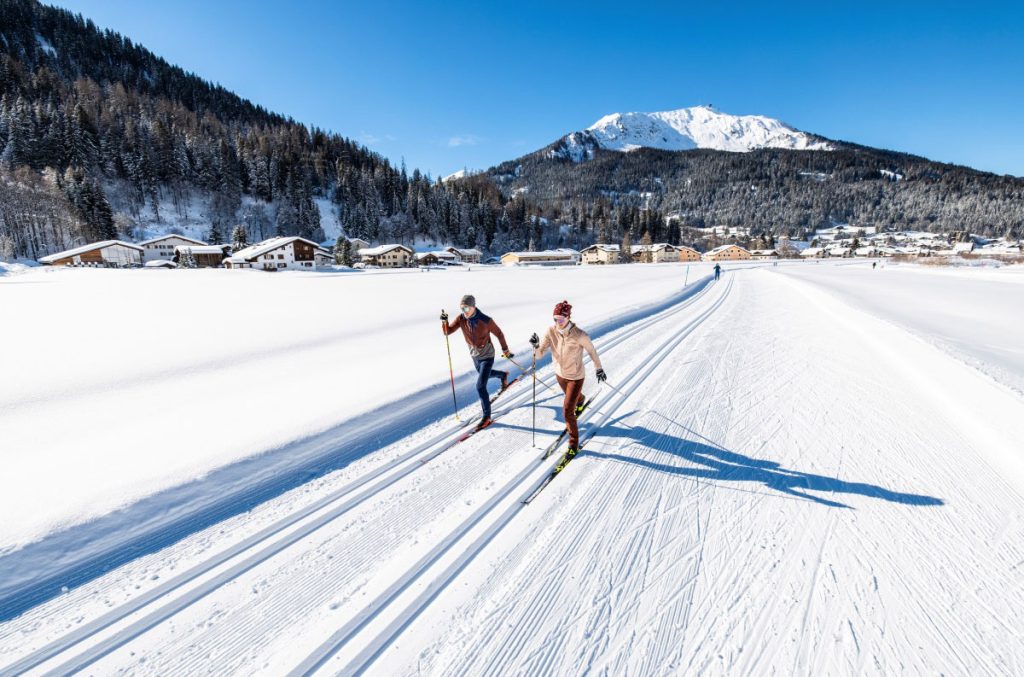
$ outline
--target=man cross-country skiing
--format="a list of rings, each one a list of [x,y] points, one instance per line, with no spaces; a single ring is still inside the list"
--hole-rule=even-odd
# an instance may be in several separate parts
[[[715,263],[717,264],[714,267],[714,278],[716,281],[719,280],[721,272],[721,267],[719,263]]]
[[[536,333],[531,336],[530,342],[534,347],[536,358],[540,359],[549,348],[552,353],[557,381],[564,393],[563,412],[569,435],[569,449],[565,455],[571,459],[579,450],[579,431],[577,421],[578,414],[582,412],[586,399],[583,393],[585,374],[583,363],[583,350],[589,354],[595,366],[598,383],[606,381],[606,376],[598,356],[588,334],[573,323],[570,319],[572,307],[567,301],[562,301],[555,306],[553,313],[553,326],[548,329],[543,339],[539,339]]]
[[[502,390],[506,387],[508,382],[508,372],[492,369],[496,354],[490,337],[492,334],[497,337],[502,349],[502,355],[507,359],[515,356],[509,351],[504,335],[494,320],[477,308],[475,296],[466,294],[460,301],[461,312],[453,323],[449,324],[447,312],[441,313],[442,330],[447,336],[460,329],[469,347],[471,356],[478,374],[477,389],[481,402],[482,410],[482,418],[475,428],[479,430],[491,424],[491,408],[487,385],[489,378],[500,378]]]

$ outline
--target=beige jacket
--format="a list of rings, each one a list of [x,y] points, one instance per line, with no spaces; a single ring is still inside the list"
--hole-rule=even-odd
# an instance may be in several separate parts
[[[549,348],[552,353],[556,374],[568,380],[584,380],[585,374],[583,363],[583,351],[586,350],[594,364],[595,368],[601,370],[602,366],[589,335],[573,323],[570,323],[568,330],[564,336],[554,325],[548,329],[535,352],[535,356],[540,359]]]

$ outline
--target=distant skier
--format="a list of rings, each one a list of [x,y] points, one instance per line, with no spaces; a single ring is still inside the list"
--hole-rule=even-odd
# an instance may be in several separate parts
[[[579,451],[579,433],[577,417],[583,410],[586,400],[583,391],[585,375],[583,363],[583,351],[586,350],[594,364],[598,382],[604,382],[607,378],[589,335],[570,320],[572,307],[568,302],[563,300],[555,306],[553,313],[553,326],[548,329],[542,341],[535,332],[530,339],[536,358],[541,358],[549,348],[552,353],[557,381],[564,393],[563,412],[569,435],[569,449],[566,455],[570,459]]]
[[[509,351],[504,335],[492,318],[477,309],[474,295],[463,295],[460,304],[461,312],[453,323],[449,324],[447,312],[441,313],[442,331],[448,336],[461,328],[479,377],[476,384],[482,407],[482,418],[475,428],[481,429],[491,424],[491,408],[487,385],[489,378],[500,378],[502,390],[506,387],[508,382],[508,372],[493,369],[495,351],[491,338],[492,334],[498,338],[504,358],[511,358],[515,355]]]
[[[714,278],[716,281],[719,280],[721,272],[721,267],[719,263],[715,263],[717,264],[714,267],[714,273],[715,277]]]
[[[877,263],[877,261],[873,261],[872,264],[872,269],[876,269]]]

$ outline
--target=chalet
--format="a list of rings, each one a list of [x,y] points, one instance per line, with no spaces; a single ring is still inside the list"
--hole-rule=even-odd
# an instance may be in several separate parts
[[[144,250],[141,246],[117,240],[108,240],[94,243],[40,258],[38,262],[49,265],[82,266],[123,267],[136,267],[141,265]]]
[[[631,245],[631,259],[635,262],[648,263],[679,262],[679,253],[677,247],[666,243],[657,243],[650,245]]]
[[[361,249],[366,249],[370,247],[370,243],[360,238],[348,238],[352,251],[356,252]]]
[[[362,248],[357,251],[363,264],[384,267],[407,267],[413,259],[414,253],[412,249],[404,245],[398,244],[389,244],[371,248]]]
[[[173,261],[178,267],[182,267],[190,252],[196,268],[221,267],[224,260],[230,253],[230,245],[224,244],[220,245],[179,245],[175,248]]]
[[[676,247],[678,254],[678,260],[682,262],[696,262],[701,260],[701,255],[699,252],[692,248],[680,245]]]
[[[334,255],[330,248],[325,247],[321,245],[316,247],[314,250],[314,268],[324,267],[334,265],[336,262]]]
[[[224,268],[252,268],[269,271],[303,269],[315,269],[317,261],[317,250],[325,251],[314,242],[297,236],[274,237],[238,251],[223,260]]]
[[[149,269],[174,269],[178,267],[173,261],[159,259],[146,262],[143,267]]]
[[[747,260],[751,259],[751,255],[749,251],[737,245],[730,244],[717,247],[703,254],[703,260],[708,261],[726,261]]]
[[[580,253],[570,249],[558,249],[533,252],[509,252],[501,256],[501,263],[506,266],[523,265],[556,266],[565,265],[574,265],[580,260]]]
[[[824,249],[819,247],[809,247],[801,251],[800,254],[801,258],[822,258],[826,255]]]
[[[155,260],[173,260],[175,256],[175,248],[181,246],[207,246],[208,243],[182,235],[174,234],[168,234],[159,237],[143,241],[138,244],[144,249],[143,261],[147,262]]]
[[[430,265],[454,265],[460,262],[458,257],[449,250],[439,250],[441,251],[421,252],[415,254],[415,260],[417,264],[425,266]]]
[[[762,249],[760,250],[750,250],[751,259],[756,260],[778,259],[780,257],[776,249]]]
[[[478,264],[481,262],[482,252],[474,248],[472,249],[462,249],[454,247],[448,247],[445,251],[455,256],[458,262],[465,263],[473,263]]]
[[[618,244],[595,244],[585,248],[581,252],[581,260],[583,265],[600,265],[615,264],[619,263],[620,247]]]

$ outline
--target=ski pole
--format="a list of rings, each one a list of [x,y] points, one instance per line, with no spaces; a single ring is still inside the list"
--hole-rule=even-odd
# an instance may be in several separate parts
[[[532,364],[533,390],[532,413],[532,432],[533,446],[536,446],[536,388],[537,384],[536,365],[536,355],[534,351]]]
[[[458,411],[454,380],[453,368],[450,349],[450,343],[449,336],[447,332],[447,327],[445,327],[445,339],[448,357],[451,383],[455,416],[457,421],[461,421]],[[446,314],[444,310],[442,308],[442,314]]]

